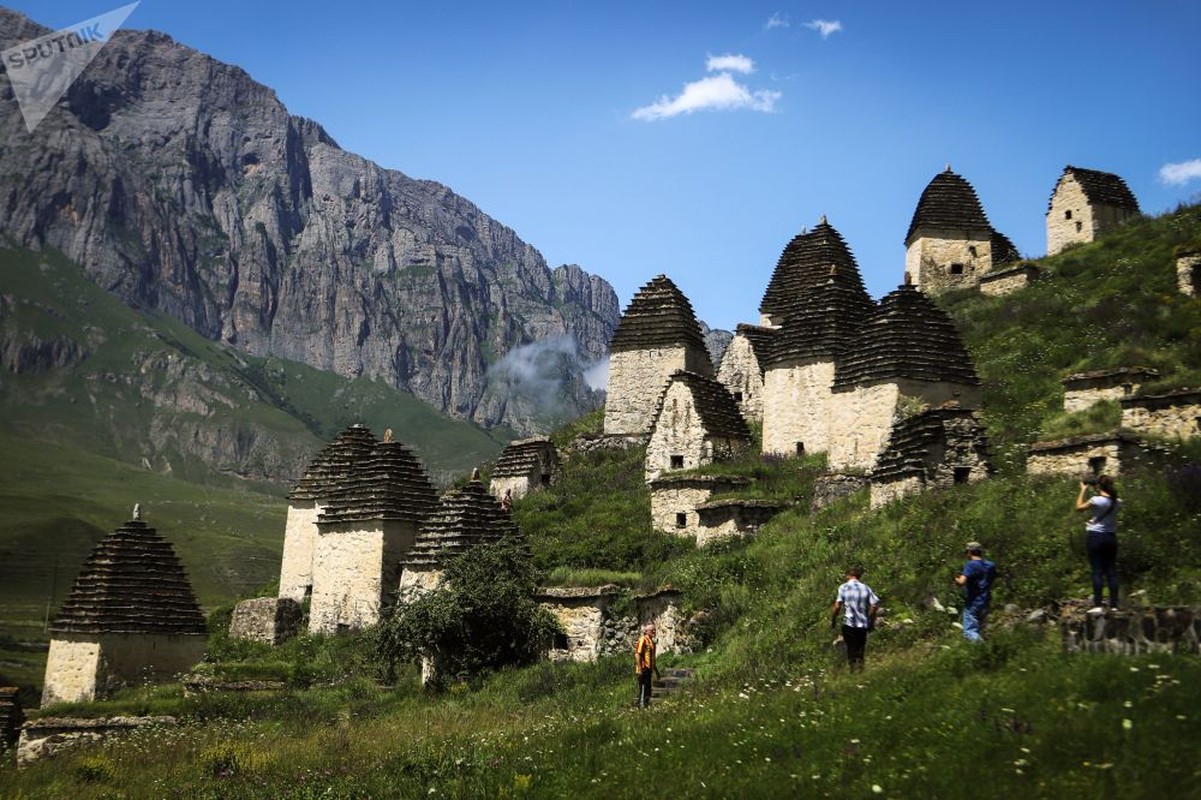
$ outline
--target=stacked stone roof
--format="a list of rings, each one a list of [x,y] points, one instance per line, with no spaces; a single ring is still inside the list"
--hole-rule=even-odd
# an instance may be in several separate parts
[[[760,305],[760,313],[774,318],[785,319],[793,314],[811,292],[825,285],[833,273],[837,283],[867,295],[855,259],[839,232],[823,218],[812,231],[803,232],[792,239],[781,254]]]
[[[436,509],[423,523],[413,546],[401,562],[404,569],[430,570],[443,568],[450,559],[477,545],[495,543],[520,536],[519,531],[508,512],[488,493],[480,480],[474,478],[465,487],[448,492],[441,500]]]
[[[639,290],[624,313],[610,341],[610,352],[672,346],[692,347],[707,354],[706,345],[690,301],[666,275],[658,275]]]
[[[658,419],[662,412],[667,392],[673,383],[683,383],[689,390],[702,425],[708,435],[726,438],[750,439],[750,432],[737,404],[726,387],[717,380],[684,370],[679,370],[673,373],[667,385],[661,394],[653,418]]]
[[[928,296],[909,285],[903,285],[882,299],[859,333],[846,349],[842,360],[837,363],[834,389],[849,388],[859,384],[899,379],[978,385],[980,381],[955,324]]]
[[[1069,175],[1073,176],[1081,187],[1090,204],[1112,206],[1139,212],[1138,202],[1123,179],[1115,174],[1067,165],[1060,180]]]
[[[327,477],[333,487],[326,497],[326,506],[317,523],[356,522],[371,520],[401,520],[419,523],[428,517],[437,504],[437,494],[420,461],[406,445],[395,441],[376,442],[366,453],[356,452],[358,459],[352,462],[334,461]]]
[[[752,352],[759,367],[760,377],[762,378],[765,371],[765,366],[771,356],[774,341],[777,331],[772,328],[744,323],[738,323],[736,330],[736,335],[744,336],[750,344]]]
[[[289,498],[293,500],[322,500],[335,493],[341,484],[371,452],[378,442],[370,430],[362,424],[355,424],[343,431],[312,459],[302,477],[289,493]]]
[[[781,327],[774,337],[768,363],[773,364],[794,360],[815,359],[831,361],[839,357],[876,308],[859,281],[840,280],[838,273],[832,273],[819,287],[808,290],[789,316],[785,318]]]
[[[148,634],[207,634],[206,623],[186,574],[171,545],[143,521],[137,519],[127,522],[96,545],[77,578],[66,601],[49,629],[54,633],[110,634],[121,633]]]
[[[491,478],[526,477],[536,470],[540,472],[544,465],[552,467],[557,460],[554,446],[547,437],[534,437],[528,439],[513,441],[502,451],[493,468]]]
[[[948,448],[948,423],[962,422],[973,438],[972,449],[984,461],[988,461],[988,446],[985,428],[972,410],[956,408],[930,409],[901,421],[893,426],[888,444],[880,455],[872,472],[872,481],[886,481],[914,475],[932,477],[932,471],[937,465],[935,459]]]
[[[984,212],[974,188],[961,176],[953,172],[948,165],[945,171],[935,176],[927,186],[920,197],[905,238],[906,245],[910,244],[920,228],[978,231],[991,237],[993,229]]]
[[[991,258],[993,265],[999,265],[1011,263],[1021,260],[1021,255],[1017,248],[1009,238],[998,231],[993,230],[990,241]]]

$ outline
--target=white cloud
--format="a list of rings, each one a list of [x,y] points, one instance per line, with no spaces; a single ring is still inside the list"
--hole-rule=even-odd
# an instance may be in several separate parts
[[[769,19],[765,25],[765,28],[769,30],[775,28],[786,28],[790,26],[789,17],[776,11]]]
[[[753,60],[746,56],[735,54],[727,54],[719,56],[709,56],[706,65],[707,71],[714,72],[736,72],[744,74],[753,73],[755,68]]]
[[[831,34],[842,30],[842,25],[840,21],[832,21],[816,19],[810,22],[805,23],[805,27],[818,31],[823,39],[827,38]]]
[[[1201,179],[1201,158],[1183,162],[1164,164],[1159,171],[1159,178],[1162,183],[1169,185],[1182,185],[1196,179]]]
[[[768,90],[752,91],[735,80],[729,73],[724,72],[686,84],[682,92],[674,98],[662,97],[656,103],[635,110],[632,115],[634,119],[649,121],[668,118],[703,110],[724,110],[747,109],[763,112],[774,112],[774,104],[781,96],[780,92]]]

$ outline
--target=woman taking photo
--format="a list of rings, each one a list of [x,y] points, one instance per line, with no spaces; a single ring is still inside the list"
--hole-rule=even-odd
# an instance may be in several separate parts
[[[1103,586],[1108,583],[1110,607],[1115,610],[1118,606],[1118,580],[1116,571],[1118,494],[1112,476],[1102,474],[1093,481],[1082,481],[1075,507],[1077,511],[1086,511],[1092,514],[1086,525],[1087,543],[1093,589],[1093,607],[1088,613],[1097,614],[1104,612],[1102,601]],[[1086,491],[1090,485],[1094,486],[1096,493],[1086,499]]]

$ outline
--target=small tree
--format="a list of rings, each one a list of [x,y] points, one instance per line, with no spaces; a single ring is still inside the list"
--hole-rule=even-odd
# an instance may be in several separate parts
[[[449,678],[470,678],[505,666],[531,664],[539,659],[560,627],[553,615],[533,600],[539,582],[528,553],[514,542],[476,545],[447,564],[440,587],[412,602],[399,605],[378,629],[378,651],[390,680],[395,674],[396,664],[429,658],[434,666],[435,686]]]

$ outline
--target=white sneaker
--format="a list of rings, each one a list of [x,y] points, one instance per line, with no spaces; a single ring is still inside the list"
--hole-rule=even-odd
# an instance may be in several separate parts
[[[1098,616],[1104,614],[1105,610],[1103,606],[1096,606],[1090,609],[1085,613],[1090,616]]]

